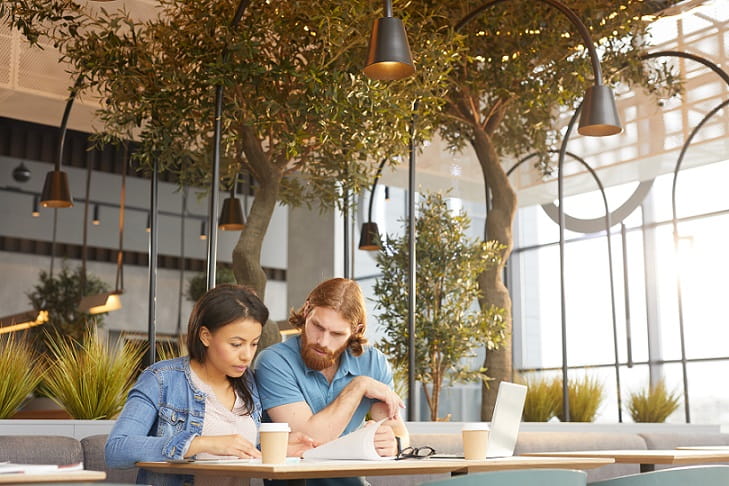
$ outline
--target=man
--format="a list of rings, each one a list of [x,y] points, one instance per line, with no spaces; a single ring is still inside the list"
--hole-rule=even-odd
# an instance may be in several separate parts
[[[262,406],[272,422],[288,422],[292,431],[301,432],[324,444],[363,426],[367,414],[374,421],[386,419],[375,434],[375,448],[381,457],[397,455],[397,439],[403,448],[409,444],[409,434],[398,413],[405,405],[392,388],[392,373],[385,357],[380,351],[366,344],[366,314],[363,295],[357,283],[349,279],[335,278],[320,283],[310,294],[300,310],[291,312],[289,323],[301,331],[300,335],[269,347],[261,351],[254,365]],[[363,478],[316,480],[316,484],[365,484]],[[307,484],[314,484],[310,479]]]

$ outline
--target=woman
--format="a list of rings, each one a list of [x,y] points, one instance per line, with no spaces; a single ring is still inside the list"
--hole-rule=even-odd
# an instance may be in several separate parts
[[[232,457],[239,458],[258,458],[262,455],[256,447],[257,430],[261,420],[261,407],[256,386],[249,366],[255,354],[263,325],[268,320],[268,310],[253,291],[243,286],[224,284],[210,290],[195,304],[188,323],[187,344],[188,356],[158,362],[144,370],[130,392],[126,403],[110,434],[105,447],[105,456],[108,467],[119,468],[133,467],[137,461],[178,461],[190,458]],[[140,470],[137,483],[160,485],[209,484],[220,484],[223,478],[164,474]],[[303,434],[291,434],[288,455],[299,455],[316,444]]]

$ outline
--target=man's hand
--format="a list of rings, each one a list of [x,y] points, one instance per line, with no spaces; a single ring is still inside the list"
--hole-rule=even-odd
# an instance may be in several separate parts
[[[300,432],[290,432],[287,451],[287,457],[301,457],[305,451],[319,445],[315,440]]]
[[[260,458],[261,454],[254,444],[237,434],[230,435],[210,436],[199,436],[194,438],[191,442],[185,457],[190,457],[200,453],[207,453],[220,456],[235,456],[241,458]]]
[[[392,428],[388,425],[381,424],[376,431],[374,438],[374,443],[376,451],[381,457],[387,457],[396,456],[398,452],[396,439]]]
[[[353,380],[359,386],[363,387],[363,395],[368,398],[382,402],[386,407],[387,418],[393,419],[399,416],[399,410],[405,408],[403,401],[396,393],[385,384],[367,376],[358,376]]]

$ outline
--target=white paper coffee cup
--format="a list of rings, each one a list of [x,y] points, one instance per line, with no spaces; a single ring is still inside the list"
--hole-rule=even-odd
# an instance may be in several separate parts
[[[285,463],[288,444],[288,440],[290,429],[288,423],[261,423],[259,429],[262,458],[262,463],[267,464],[281,464]]]
[[[482,460],[486,459],[489,431],[489,425],[484,422],[464,423],[462,430],[462,435],[464,454],[465,460]]]

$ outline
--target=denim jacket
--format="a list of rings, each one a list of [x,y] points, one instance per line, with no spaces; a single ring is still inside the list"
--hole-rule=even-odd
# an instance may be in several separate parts
[[[139,461],[169,461],[182,460],[193,438],[202,434],[206,394],[195,387],[191,379],[189,358],[188,356],[158,362],[144,370],[129,393],[126,403],[107,440],[105,447],[105,457],[108,468],[131,468]],[[146,484],[178,486],[193,484],[193,476],[157,473],[140,469],[136,483]],[[247,369],[245,376],[253,397],[254,409],[251,415],[257,428],[261,421],[261,406],[252,371]]]

